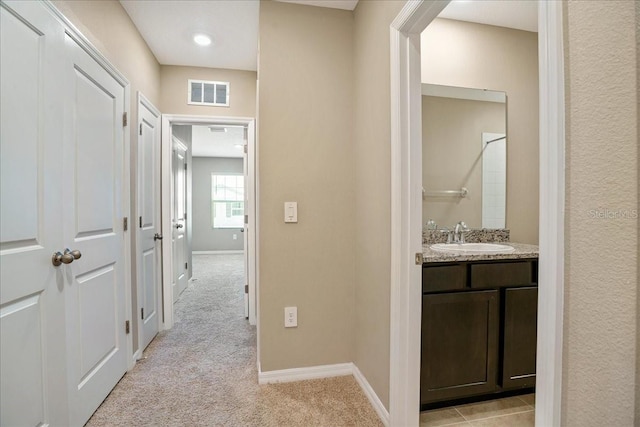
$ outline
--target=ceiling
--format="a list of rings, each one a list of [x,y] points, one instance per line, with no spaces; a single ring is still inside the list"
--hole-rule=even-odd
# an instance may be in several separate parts
[[[259,0],[218,0],[214,1],[188,0],[119,0],[140,32],[158,61],[164,65],[177,65],[257,71]],[[537,0],[457,0],[451,2],[440,16],[446,18],[533,31],[537,31]],[[354,10],[359,0],[278,0],[285,2],[350,10]],[[204,47],[198,46],[192,41],[194,33],[204,33],[210,36],[213,41],[211,45]]]
[[[467,0],[454,0],[442,11],[439,17],[464,21],[511,28],[533,32],[537,32],[537,12],[538,2],[533,0],[477,0],[473,1]]]
[[[144,0],[120,0],[123,6],[160,64],[231,69],[257,71],[257,58],[259,2],[255,0],[241,1]],[[204,33],[212,37],[212,44],[205,47],[196,45],[193,41],[193,33]]]
[[[238,158],[243,157],[244,131],[244,127],[240,126],[231,126],[217,125],[215,126],[192,126],[192,155],[195,157],[215,157]],[[209,129],[212,128],[217,131],[213,132]]]

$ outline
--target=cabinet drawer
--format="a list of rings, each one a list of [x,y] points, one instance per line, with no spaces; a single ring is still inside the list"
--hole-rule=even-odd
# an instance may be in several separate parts
[[[531,285],[533,279],[533,271],[532,262],[527,261],[522,262],[500,263],[472,264],[470,267],[471,273],[471,288],[490,288],[506,286]]]
[[[435,266],[423,267],[422,282],[422,292],[430,292],[463,289],[466,287],[467,280],[466,265],[457,265]]]

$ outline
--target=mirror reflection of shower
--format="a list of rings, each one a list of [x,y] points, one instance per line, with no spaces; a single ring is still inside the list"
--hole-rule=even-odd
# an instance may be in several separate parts
[[[504,134],[482,132],[482,228],[505,228],[506,200],[506,135]]]
[[[446,226],[450,227],[462,219],[472,228],[506,228],[506,140],[506,105],[507,97],[505,92],[428,84],[422,84],[423,124],[423,186],[425,190],[423,200],[423,219],[425,223],[431,220],[439,227]]]

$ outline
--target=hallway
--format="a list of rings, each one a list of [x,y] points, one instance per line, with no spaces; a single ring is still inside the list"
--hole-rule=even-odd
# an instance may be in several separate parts
[[[256,362],[256,328],[249,325],[243,314],[243,296],[240,284],[243,280],[243,255],[193,255],[194,281],[183,293],[175,305],[175,324],[172,330],[161,332],[149,346],[132,371],[126,374],[89,421],[86,426],[280,426],[377,426],[382,424],[353,377],[345,377],[280,384],[258,385]]]

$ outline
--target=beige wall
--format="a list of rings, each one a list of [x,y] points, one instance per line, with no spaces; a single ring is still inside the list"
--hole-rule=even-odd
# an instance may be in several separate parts
[[[354,235],[352,113],[352,47],[353,15],[347,11],[268,1],[262,1],[260,10],[259,105],[260,112],[258,146],[260,230],[259,238],[260,360],[262,371],[346,362],[353,361],[354,339]],[[298,223],[284,223],[284,201],[298,201]],[[284,306],[298,306],[298,328],[284,328]]]
[[[170,114],[242,117],[255,117],[256,107],[256,84],[257,72],[247,71],[165,65],[161,65],[161,82],[160,107],[163,113]],[[229,107],[218,107],[187,104],[188,94],[188,79],[230,82],[229,92],[230,100]]]
[[[507,180],[507,226],[511,231],[511,241],[538,244],[538,183],[539,179],[538,126],[538,82],[537,33],[438,18],[422,33],[422,82],[436,84],[506,91],[508,99],[508,133],[507,152],[508,159]]]
[[[468,189],[469,193],[465,198],[447,196],[443,197],[423,197],[423,225],[430,219],[434,220],[439,228],[446,226],[451,229],[459,221],[464,220],[470,228],[482,228],[482,154],[481,133],[486,132],[505,134],[506,111],[505,104],[501,103],[429,96],[422,95],[423,181],[424,187],[427,191]]]
[[[160,80],[160,65],[124,9],[117,0],[93,0],[89,1],[73,0],[53,0],[53,3],[72,23],[130,82],[130,112],[129,119],[130,137],[131,171],[131,214],[134,215],[137,197],[136,191],[137,169],[137,92],[140,91],[154,106],[159,107]],[[135,256],[132,260],[132,312],[134,353],[137,349],[137,282],[136,261]],[[131,233],[132,254],[136,254],[135,233]]]
[[[569,426],[630,426],[634,424],[635,383],[639,375],[634,375],[638,340],[638,221],[637,216],[639,187],[638,178],[638,102],[637,33],[640,22],[632,1],[604,2],[569,1],[565,6],[566,157],[565,274],[565,291],[562,424]]]
[[[390,48],[389,25],[405,4],[401,1],[380,1],[360,1],[354,12],[354,96],[353,144],[355,152],[354,162],[355,194],[355,303],[355,363],[367,379],[384,405],[389,408],[390,270],[390,220],[390,165]]]

